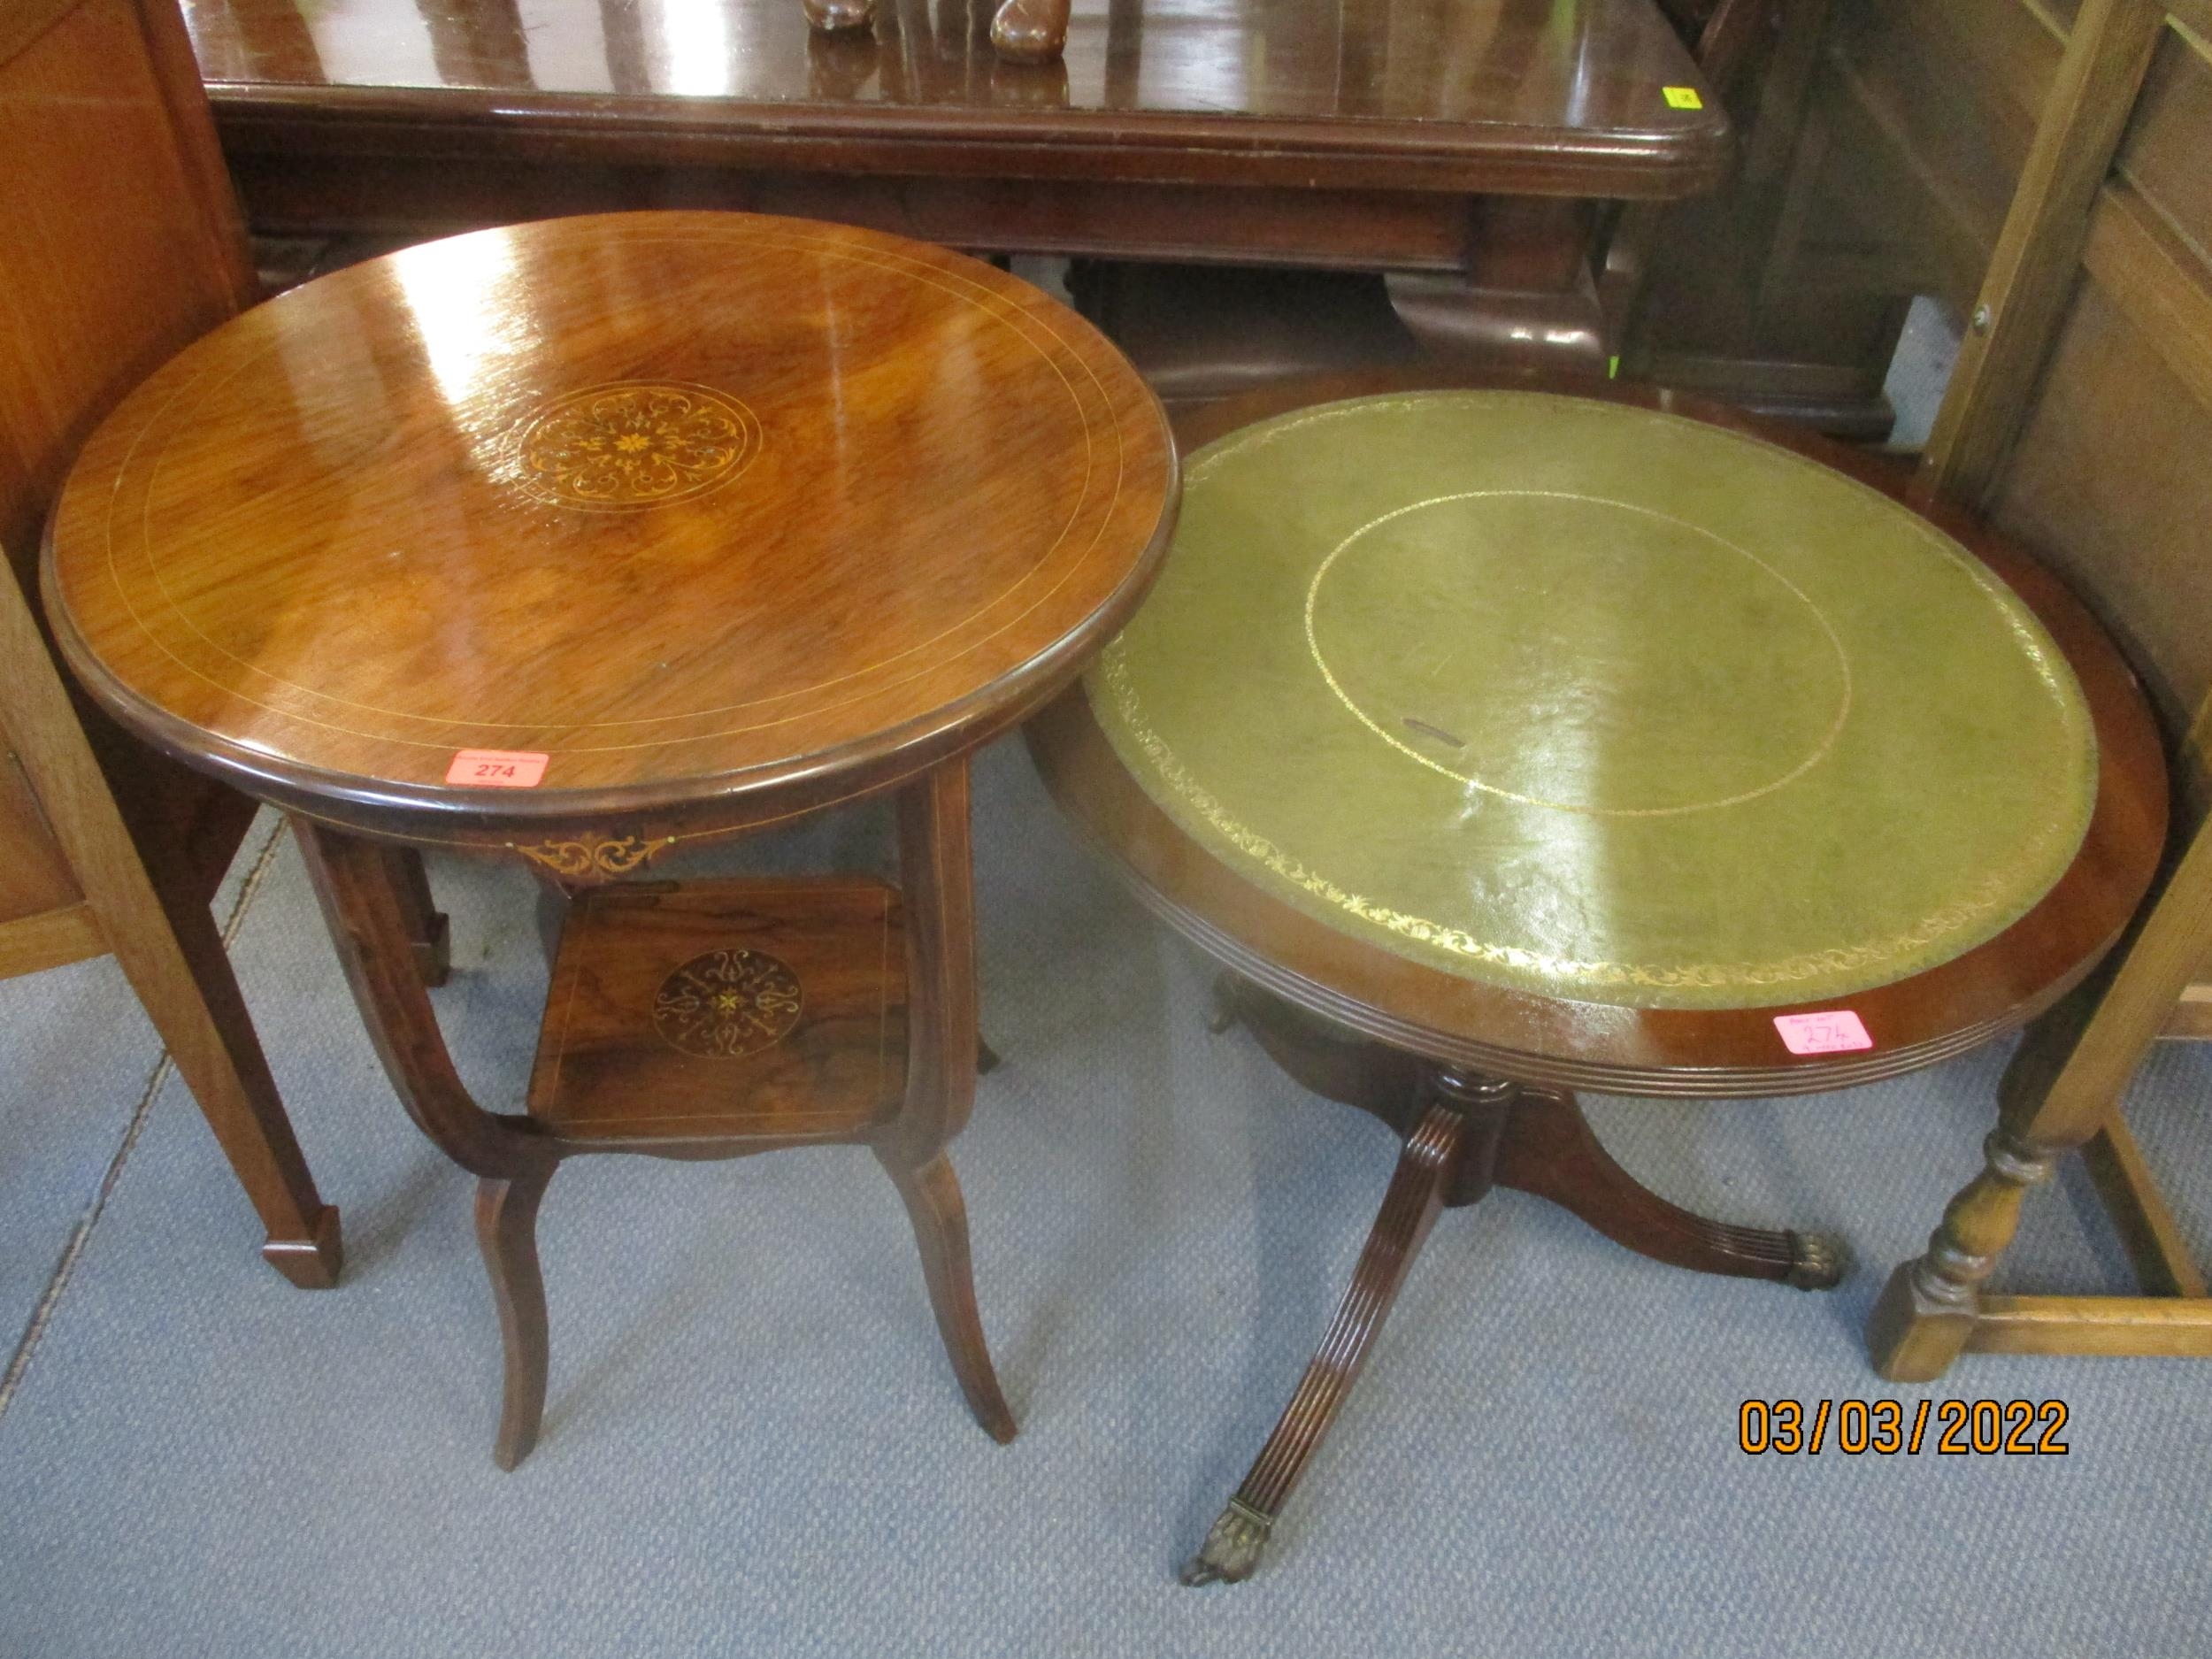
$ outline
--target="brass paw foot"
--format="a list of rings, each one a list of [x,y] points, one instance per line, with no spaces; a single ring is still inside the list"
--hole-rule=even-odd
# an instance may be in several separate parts
[[[1233,1498],[1212,1526],[1200,1551],[1183,1568],[1179,1575],[1181,1584],[1194,1587],[1218,1582],[1237,1583],[1249,1577],[1256,1569],[1269,1537],[1272,1518]]]
[[[1791,1253],[1791,1263],[1784,1282],[1801,1290],[1822,1290],[1835,1287],[1846,1275],[1851,1263],[1848,1249],[1841,1240],[1792,1232],[1786,1234]]]

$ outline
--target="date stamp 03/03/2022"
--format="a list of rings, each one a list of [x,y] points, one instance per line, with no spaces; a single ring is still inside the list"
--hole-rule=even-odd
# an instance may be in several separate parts
[[[2070,1449],[2061,1435],[2068,1422],[2069,1408],[2060,1400],[1993,1399],[1905,1402],[1894,1399],[1745,1400],[1739,1409],[1740,1448],[1746,1455],[1816,1455],[1832,1451],[1847,1455],[2064,1455]]]

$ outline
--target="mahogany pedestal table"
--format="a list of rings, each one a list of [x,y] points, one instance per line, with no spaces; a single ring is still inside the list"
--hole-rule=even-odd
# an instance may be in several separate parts
[[[2165,772],[2142,697],[2110,643],[2047,573],[1962,522],[1911,511],[1864,458],[1653,393],[1576,396],[1364,378],[1246,398],[1180,422],[1187,492],[1162,582],[1080,686],[1026,728],[1056,798],[1162,917],[1226,965],[1222,1003],[1301,1084],[1379,1116],[1405,1137],[1401,1160],[1337,1317],[1264,1449],[1185,1573],[1187,1583],[1243,1578],[1352,1384],[1437,1213],[1502,1186],[1550,1198],[1633,1251],[1694,1270],[1822,1287],[1838,1281],[1840,1257],[1811,1238],[1703,1219],[1640,1187],[1597,1142],[1572,1091],[1714,1099],[1839,1089],[1956,1055],[2031,1018],[2079,977],[2116,936],[2149,880],[2164,830]]]
[[[371,1037],[410,1116],[479,1182],[477,1223],[504,1334],[507,1376],[495,1459],[511,1468],[534,1442],[544,1394],[548,1335],[534,1223],[547,1182],[565,1157],[615,1151],[694,1159],[833,1141],[869,1146],[906,1201],[939,1326],[972,1410],[996,1439],[1013,1435],[978,1319],[962,1196],[943,1148],[969,1117],[977,1056],[967,756],[1062,688],[1133,610],[1163,551],[1179,489],[1170,433],[1151,393],[1092,327],[1026,285],[971,259],[879,234],[732,213],[640,213],[555,220],[425,244],[311,282],[229,323],[157,373],[95,433],[69,478],[45,550],[50,613],[70,663],[100,700],[143,737],[289,813]],[[545,1018],[523,1113],[487,1112],[462,1087],[424,988],[397,849],[412,845],[522,864],[554,895],[558,933]],[[901,887],[851,877],[623,883],[662,854],[885,791],[895,795]]]

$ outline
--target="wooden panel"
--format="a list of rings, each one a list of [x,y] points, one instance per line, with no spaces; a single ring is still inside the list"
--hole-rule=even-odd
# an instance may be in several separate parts
[[[82,895],[65,864],[14,754],[0,749],[0,923],[31,916],[74,903]]]
[[[2046,22],[2016,0],[1871,0],[1856,26],[1840,36],[1834,52],[1847,104],[1877,137],[1871,142],[1855,140],[1847,127],[1838,138],[1837,194],[1900,250],[1900,264],[1910,268],[1932,265],[1940,275],[1943,294],[1963,309],[1970,303],[1993,251],[2060,58],[2060,42]],[[1870,170],[1860,158],[1878,156],[1883,164]],[[1910,183],[1899,192],[1892,171]]]
[[[2170,27],[2161,39],[2133,116],[2116,158],[2120,170],[2200,259],[2212,264],[2212,166],[2208,165],[2207,148],[2212,138],[2212,48]]]
[[[25,572],[36,550],[36,525],[68,459],[97,416],[162,361],[244,303],[251,273],[204,104],[174,105],[164,86],[172,58],[189,51],[169,0],[147,0],[144,14],[129,0],[82,0],[0,65],[0,153],[8,156],[8,187],[0,245],[0,534]]]
[[[2212,523],[2212,418],[2093,280],[2080,286],[1993,509],[1996,521],[2053,564],[2102,616],[2141,674],[2173,744],[2189,732],[2212,682],[2212,557],[2207,557],[2207,526]],[[2211,800],[2204,761],[2196,757],[2177,775],[2177,795],[2193,818]]]
[[[1968,333],[1928,446],[1924,477],[1931,490],[1970,509],[1985,504],[2048,346],[2051,328],[2073,283],[2091,206],[2106,175],[2162,26],[2164,14],[2154,0],[2086,0],[2045,107],[2014,201],[1978,297],[1979,324]]]
[[[1838,431],[1887,432],[1882,386],[1912,295],[1937,294],[1965,312],[1984,277],[2062,51],[2057,25],[2018,0],[1811,0],[1788,7],[1758,109],[1732,111],[1746,133],[1745,164],[1720,195],[1674,208],[1652,261],[1651,291],[1623,360],[1627,371],[1770,410],[1806,412]],[[1809,67],[1794,62],[1795,36],[1809,27],[1818,39]],[[1855,405],[1868,425],[1839,418]]]
[[[38,972],[104,954],[110,949],[88,903],[80,902],[0,922],[0,979]]]
[[[2200,404],[2212,411],[2212,271],[2136,190],[2123,182],[2105,188],[2093,214],[2083,260],[2093,279]]]

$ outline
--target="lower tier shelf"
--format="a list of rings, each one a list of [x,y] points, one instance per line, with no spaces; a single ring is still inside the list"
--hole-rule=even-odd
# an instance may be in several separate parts
[[[896,1111],[904,1088],[907,1041],[906,956],[900,893],[879,879],[837,876],[624,884],[589,891],[570,907],[556,957],[528,1098],[528,1114],[569,1139],[602,1141],[851,1139]]]

